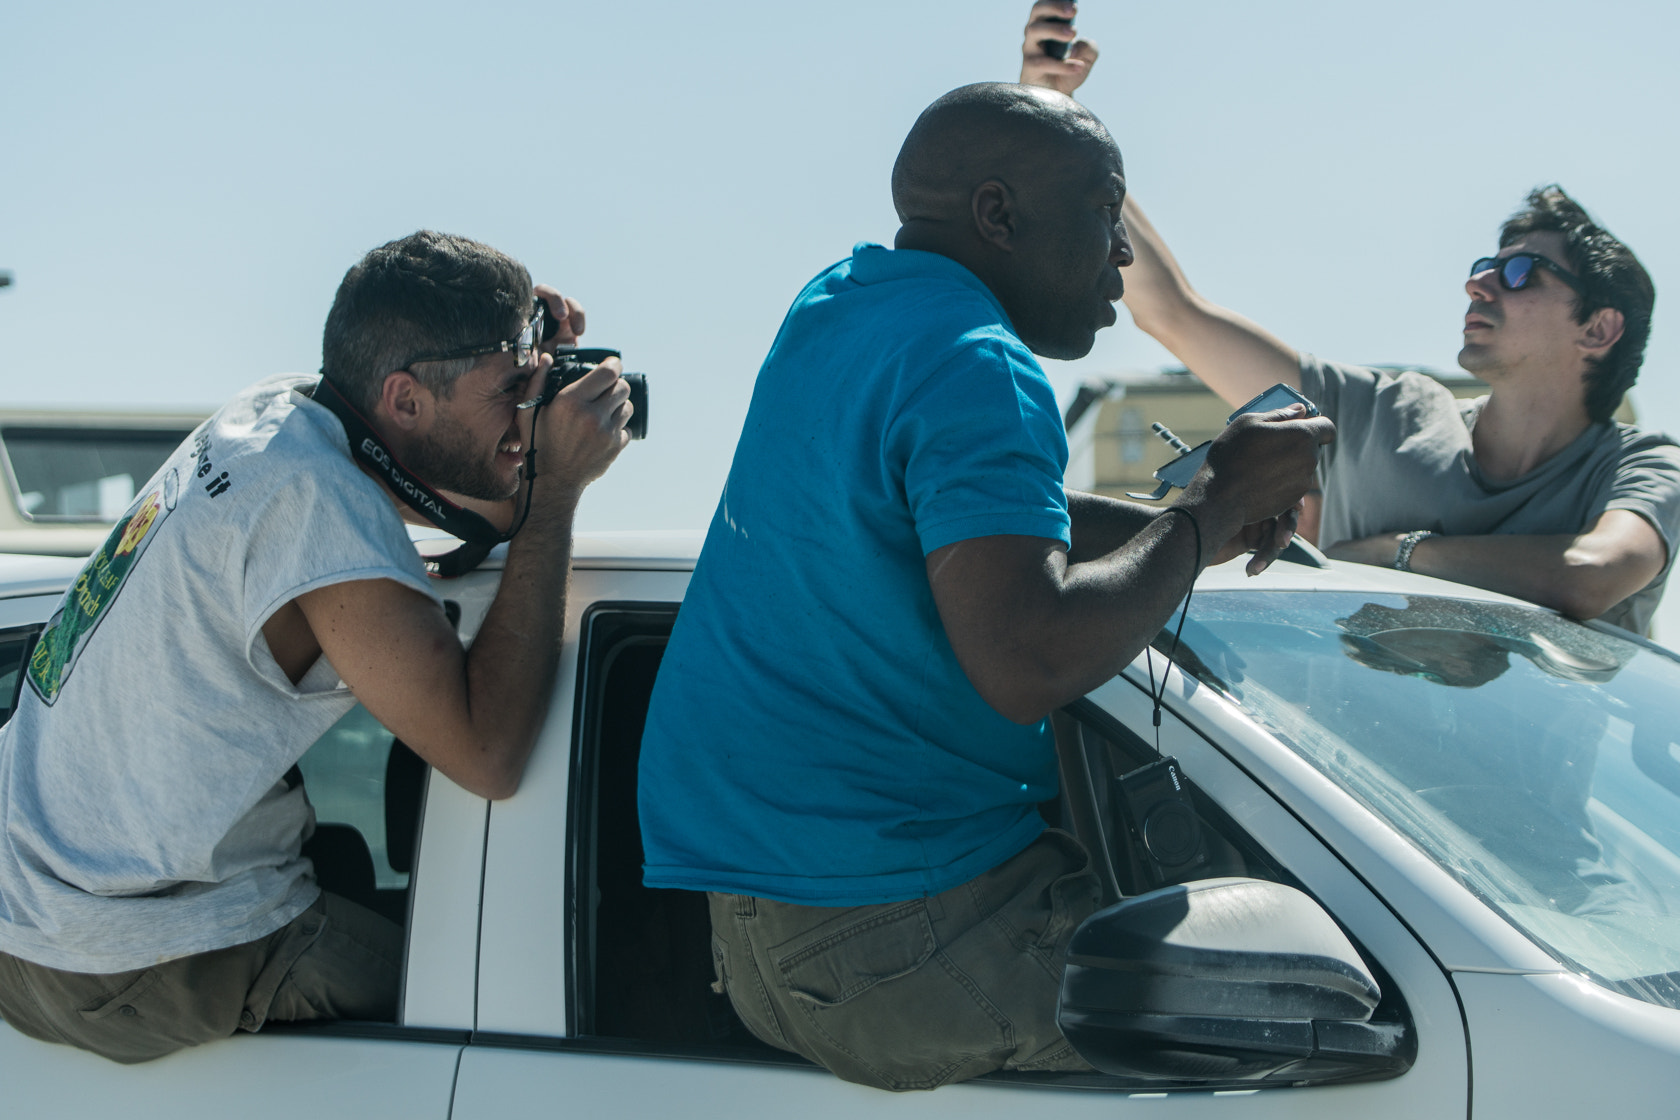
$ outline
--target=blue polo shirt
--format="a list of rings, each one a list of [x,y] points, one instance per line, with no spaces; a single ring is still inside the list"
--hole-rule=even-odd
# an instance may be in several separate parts
[[[991,535],[1029,535],[1069,542],[1069,521],[1062,481],[1068,451],[1052,387],[989,290],[971,272],[942,255],[863,244],[808,285],[793,304],[761,369],[730,473],[655,685],[640,759],[639,800],[648,886],[724,891],[808,904],[843,907],[936,894],[986,871],[1026,847],[1044,827],[1034,804],[1055,795],[1058,775],[1048,726],[1011,724],[981,699],[958,664],[937,613],[923,558],[946,544]]]

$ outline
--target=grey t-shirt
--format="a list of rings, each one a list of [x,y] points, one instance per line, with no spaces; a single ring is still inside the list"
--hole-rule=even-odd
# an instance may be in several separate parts
[[[348,580],[388,578],[436,598],[406,531],[386,493],[352,463],[342,425],[300,391],[314,379],[279,376],[244,391],[190,436],[145,488],[67,593],[31,655],[17,711],[0,738],[0,951],[54,968],[86,973],[122,971],[261,938],[299,915],[319,893],[299,850],[314,820],[303,790],[283,781],[292,765],[355,701],[323,656],[294,687],[271,655],[260,628],[277,609],[309,590]]]
[[[1676,537],[1680,532],[1680,445],[1667,436],[1611,421],[1592,425],[1563,450],[1519,479],[1499,482],[1485,478],[1474,457],[1470,433],[1486,397],[1461,402],[1436,380],[1413,371],[1398,375],[1301,356],[1302,391],[1337,425],[1337,439],[1321,453],[1319,477],[1324,496],[1319,542],[1325,547],[1382,533],[1424,529],[1450,535],[1578,533],[1591,526],[1606,510],[1627,509],[1646,519],[1661,536],[1669,556],[1663,570],[1648,586],[1604,612],[1603,620],[1643,634],[1648,626],[1673,562]]]

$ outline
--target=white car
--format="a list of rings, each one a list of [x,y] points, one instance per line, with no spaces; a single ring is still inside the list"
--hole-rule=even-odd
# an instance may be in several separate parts
[[[1229,564],[1198,581],[1155,730],[1146,658],[1056,717],[1065,792],[1045,813],[1083,836],[1129,901],[1092,919],[1076,942],[1064,995],[1063,1026],[1107,1075],[998,1075],[928,1093],[893,1095],[853,1085],[754,1041],[715,992],[703,897],[642,888],[634,778],[645,703],[699,546],[697,535],[584,535],[577,544],[563,660],[546,727],[517,797],[491,805],[428,771],[361,712],[345,719],[302,763],[322,827],[312,844],[322,880],[406,922],[405,990],[398,1022],[273,1027],[130,1068],[0,1029],[0,1109],[6,1117],[370,1117],[849,1116],[1248,1118],[1669,1117],[1680,1104],[1680,661],[1651,643],[1472,589],[1373,568],[1330,563],[1299,545],[1258,579]],[[19,660],[75,565],[11,559],[0,564],[0,648]],[[445,591],[469,640],[485,614],[499,576],[495,558]]]
[[[207,415],[203,412],[104,411],[0,408],[0,553],[10,552],[84,557],[92,553],[131,504],[138,485],[143,485]]]

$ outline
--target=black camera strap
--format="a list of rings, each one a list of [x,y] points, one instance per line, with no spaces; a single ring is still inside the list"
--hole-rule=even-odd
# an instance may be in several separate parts
[[[451,579],[475,568],[496,545],[512,538],[517,529],[504,533],[481,515],[459,506],[439,494],[407,467],[389,449],[369,423],[331,381],[323,376],[312,392],[313,399],[334,414],[345,428],[352,457],[367,467],[405,503],[432,524],[465,542],[460,548],[439,556],[424,558],[428,573]]]

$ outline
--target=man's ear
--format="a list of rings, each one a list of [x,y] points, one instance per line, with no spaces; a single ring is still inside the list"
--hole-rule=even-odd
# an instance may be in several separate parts
[[[1001,180],[991,179],[976,186],[971,195],[971,214],[976,232],[983,242],[1004,252],[1011,252],[1018,227],[1019,216],[1017,199],[1012,189]]]
[[[435,406],[435,397],[412,373],[405,369],[388,373],[381,387],[379,418],[406,435],[424,430],[429,426]]]
[[[1624,331],[1625,319],[1622,311],[1605,306],[1593,312],[1582,326],[1577,345],[1589,357],[1600,357],[1619,341]]]

